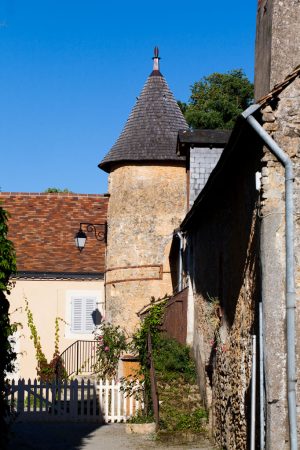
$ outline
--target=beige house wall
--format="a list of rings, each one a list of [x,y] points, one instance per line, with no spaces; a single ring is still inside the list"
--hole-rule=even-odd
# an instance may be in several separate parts
[[[101,314],[104,315],[104,284],[103,280],[95,281],[33,280],[17,280],[9,298],[10,304],[11,322],[17,322],[21,324],[18,328],[16,335],[16,340],[15,349],[18,355],[16,370],[10,377],[17,379],[20,377],[27,379],[36,377],[36,366],[35,351],[32,340],[30,338],[30,331],[27,324],[27,316],[25,310],[25,297],[28,301],[30,310],[32,311],[34,321],[41,341],[42,349],[48,360],[51,360],[54,352],[55,328],[55,321],[56,317],[62,318],[66,323],[60,322],[60,352],[64,351],[67,347],[77,340],[81,339],[86,340],[93,340],[93,334],[84,334],[72,333],[70,329],[71,310],[70,297],[72,293],[97,296],[97,307]]]
[[[117,167],[110,173],[109,182],[108,233],[106,279],[106,299],[108,320],[125,328],[129,333],[134,330],[139,320],[136,314],[144,305],[149,303],[152,296],[156,298],[166,294],[171,294],[173,290],[170,272],[169,253],[173,237],[173,231],[178,227],[186,212],[186,170],[182,165],[152,164],[147,165],[135,164]]]

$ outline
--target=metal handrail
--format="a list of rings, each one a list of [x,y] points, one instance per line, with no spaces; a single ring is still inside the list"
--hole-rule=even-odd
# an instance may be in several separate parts
[[[64,368],[68,377],[72,376],[74,373],[75,375],[82,374],[90,374],[94,372],[95,365],[96,361],[96,344],[94,340],[77,340],[68,347],[61,353],[60,357],[63,363]]]

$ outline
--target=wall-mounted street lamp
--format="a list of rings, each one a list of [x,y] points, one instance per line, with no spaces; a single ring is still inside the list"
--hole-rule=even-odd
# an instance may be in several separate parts
[[[79,251],[81,252],[83,249],[85,245],[87,239],[87,235],[86,232],[93,232],[95,237],[98,241],[105,241],[106,237],[106,223],[98,224],[84,223],[80,223],[80,227],[78,232],[75,235],[75,244]],[[85,231],[84,232],[83,227],[85,227]]]

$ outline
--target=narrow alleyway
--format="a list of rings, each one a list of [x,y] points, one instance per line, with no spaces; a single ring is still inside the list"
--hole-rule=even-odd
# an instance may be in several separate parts
[[[121,424],[117,424],[101,426],[97,424],[79,423],[15,423],[12,429],[12,437],[10,443],[9,450],[145,450],[150,449],[161,450],[168,448],[190,450],[213,450],[214,448],[209,442],[205,440],[196,444],[179,445],[169,445],[166,443],[159,443],[153,440],[150,436],[130,435],[125,433],[125,425]]]

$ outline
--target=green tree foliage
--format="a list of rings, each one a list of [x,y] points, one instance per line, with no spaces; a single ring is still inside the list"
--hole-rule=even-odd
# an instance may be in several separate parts
[[[7,373],[13,371],[13,363],[16,356],[11,347],[11,338],[15,330],[15,325],[10,325],[9,312],[9,303],[6,296],[9,294],[12,286],[10,279],[11,274],[16,273],[16,258],[14,248],[12,242],[7,239],[8,228],[7,224],[8,216],[6,211],[0,206],[0,448],[4,448],[5,442],[7,435],[7,422],[5,418],[8,414],[8,408],[4,398],[5,390],[5,379]]]
[[[182,111],[190,127],[204,129],[229,129],[233,128],[237,116],[250,105],[253,98],[253,85],[247,78],[242,69],[236,69],[224,74],[220,73],[214,73],[194,83],[191,87],[191,96],[188,103],[177,102]]]
[[[183,114],[184,116],[186,113],[187,107],[188,107],[187,103],[183,102],[182,103],[179,99],[177,102],[179,107]]]
[[[44,191],[42,192],[47,193],[71,193],[73,192],[68,189],[67,188],[63,189],[58,188],[54,187],[50,187],[48,188]]]

